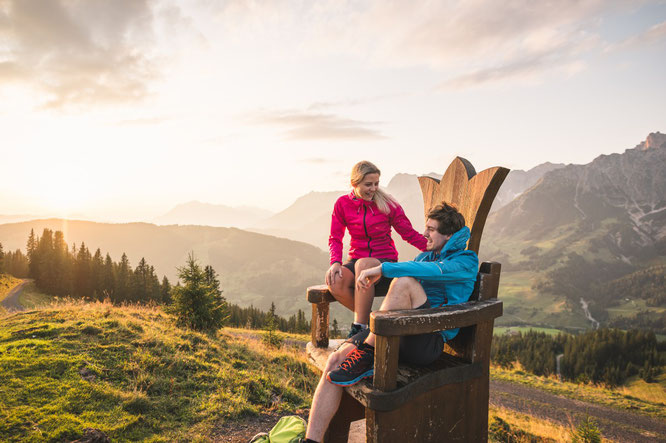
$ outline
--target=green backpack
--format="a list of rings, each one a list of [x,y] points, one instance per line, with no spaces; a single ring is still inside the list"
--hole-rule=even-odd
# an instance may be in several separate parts
[[[305,438],[307,424],[305,420],[298,416],[286,416],[281,418],[269,433],[261,433],[254,436],[250,441],[250,443],[298,443]]]

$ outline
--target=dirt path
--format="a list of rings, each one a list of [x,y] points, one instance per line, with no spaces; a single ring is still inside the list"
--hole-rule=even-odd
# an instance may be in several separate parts
[[[19,302],[19,297],[22,291],[24,286],[29,283],[29,280],[23,280],[20,284],[13,288],[5,298],[0,303],[8,312],[21,311],[26,310]]]
[[[596,421],[604,437],[615,441],[626,442],[650,442],[661,441],[666,442],[666,422],[637,413],[626,410],[625,411],[555,395],[538,389],[515,383],[496,380],[490,380],[490,404],[496,406],[500,406],[537,417],[550,420],[568,426],[571,422],[577,423],[588,415]]]

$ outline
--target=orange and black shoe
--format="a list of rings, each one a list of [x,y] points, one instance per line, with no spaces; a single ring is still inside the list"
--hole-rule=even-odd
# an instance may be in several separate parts
[[[347,358],[341,364],[338,369],[331,371],[327,374],[327,380],[334,384],[342,386],[351,386],[366,378],[374,376],[374,348],[364,342],[348,354]]]

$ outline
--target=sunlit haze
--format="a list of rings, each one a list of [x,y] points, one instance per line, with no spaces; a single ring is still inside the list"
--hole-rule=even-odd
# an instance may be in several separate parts
[[[137,1],[0,0],[0,152],[1,156],[0,215],[31,214],[113,221],[148,221],[187,201],[281,210],[309,191],[346,190],[350,166],[365,158],[380,166],[384,186],[394,174],[441,172],[457,154],[468,159],[479,169],[499,165],[525,170],[544,162],[587,163],[600,154],[620,152],[641,142],[650,132],[666,130],[666,1],[565,0],[554,2],[451,1],[447,2],[379,1]]]

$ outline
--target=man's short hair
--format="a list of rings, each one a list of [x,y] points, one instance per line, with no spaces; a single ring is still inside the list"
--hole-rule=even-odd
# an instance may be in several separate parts
[[[427,218],[438,221],[438,233],[445,235],[451,235],[461,229],[465,226],[465,221],[463,216],[455,207],[450,205],[445,202],[441,202],[443,203],[434,207],[428,212]]]

